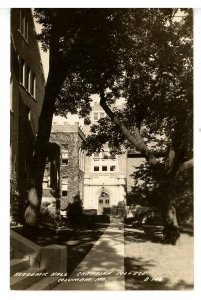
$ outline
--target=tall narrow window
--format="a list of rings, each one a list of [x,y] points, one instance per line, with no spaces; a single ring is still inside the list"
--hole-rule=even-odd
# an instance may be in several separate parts
[[[35,92],[36,88],[36,78],[34,73],[32,72],[31,76],[30,77],[30,92],[33,97],[36,98],[36,90]]]
[[[28,40],[28,21],[23,11],[21,9],[20,14],[20,31],[23,36],[26,40],[27,42]]]
[[[20,12],[20,31],[23,36],[24,36],[25,30],[25,16],[22,10]]]
[[[25,85],[24,85],[27,90],[29,91],[30,89],[29,82],[30,84],[30,76],[31,76],[30,72],[30,68],[27,66],[26,65],[25,72]]]
[[[21,58],[20,57],[19,64],[19,79],[20,83],[24,86],[25,82],[25,63],[23,59]]]

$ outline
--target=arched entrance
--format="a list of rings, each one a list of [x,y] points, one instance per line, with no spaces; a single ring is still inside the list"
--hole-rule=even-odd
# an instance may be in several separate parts
[[[109,194],[103,191],[102,191],[98,199],[98,214],[100,215],[105,214],[109,214],[110,212],[110,198]]]

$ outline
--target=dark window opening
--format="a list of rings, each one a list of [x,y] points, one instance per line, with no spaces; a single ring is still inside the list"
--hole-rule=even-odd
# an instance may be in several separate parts
[[[107,171],[107,166],[102,166],[102,171]]]
[[[110,171],[115,171],[115,166],[110,166]]]
[[[94,166],[94,171],[99,171],[99,166]]]
[[[68,159],[62,159],[62,164],[64,165],[68,165]]]
[[[62,191],[62,196],[65,196],[66,198],[67,194],[67,191],[63,190],[65,191]]]

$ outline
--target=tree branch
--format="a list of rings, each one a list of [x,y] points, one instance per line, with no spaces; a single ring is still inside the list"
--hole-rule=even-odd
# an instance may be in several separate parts
[[[174,164],[175,158],[175,151],[171,148],[169,151],[168,157],[167,170],[167,174],[170,174],[172,172]]]
[[[180,165],[177,172],[176,176],[177,176],[182,172],[185,170],[192,168],[193,168],[194,163],[193,158],[189,160],[184,162],[181,164]]]
[[[127,128],[115,115],[111,110],[107,104],[106,101],[105,96],[103,91],[101,92],[100,93],[100,104],[103,109],[110,118],[114,123],[114,124],[118,126],[121,132],[128,140],[132,145],[134,145],[137,150],[141,152],[142,155],[146,158],[147,162],[151,165],[156,165],[158,162],[156,158],[152,152],[148,149],[146,145],[142,139],[138,128],[135,127],[132,135],[131,133]]]

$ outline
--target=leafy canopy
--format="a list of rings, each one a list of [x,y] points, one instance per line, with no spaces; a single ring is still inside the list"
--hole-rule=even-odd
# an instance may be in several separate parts
[[[192,84],[192,9],[186,9],[50,9],[35,9],[35,15],[39,23],[44,26],[39,37],[44,49],[62,54],[62,63],[68,70],[68,74],[56,102],[55,113],[64,115],[68,112],[79,113],[81,117],[88,117],[90,111],[91,95],[104,91],[108,106],[114,104],[113,111],[132,133],[133,127],[138,127],[144,140],[165,149],[169,147],[180,150],[180,160],[184,160],[192,156]],[[100,150],[107,141],[112,152],[122,151],[122,147],[132,147],[113,122],[107,117],[99,120],[98,124],[91,127],[91,133],[82,147],[90,154]],[[56,51],[51,43],[51,37],[55,31],[59,39],[59,45]],[[120,98],[124,98],[124,105],[122,109],[115,108],[115,102]],[[161,134],[165,138],[161,140]]]

